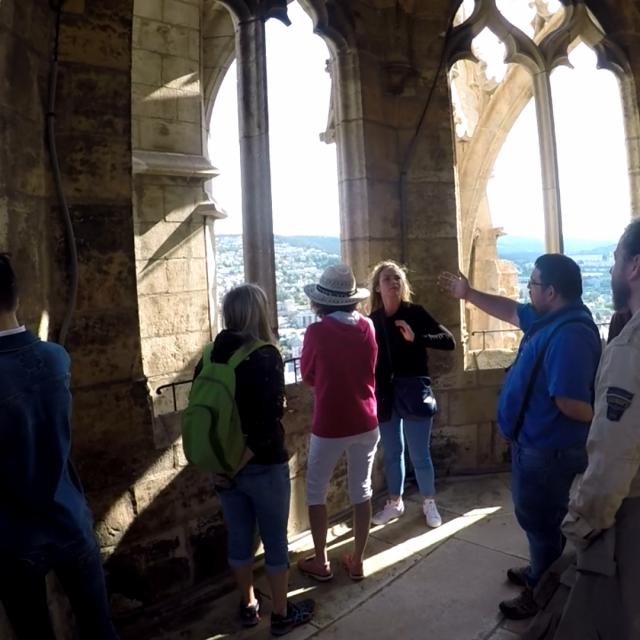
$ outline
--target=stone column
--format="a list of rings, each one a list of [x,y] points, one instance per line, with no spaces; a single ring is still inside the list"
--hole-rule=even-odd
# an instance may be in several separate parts
[[[260,285],[265,291],[269,300],[272,326],[277,327],[276,304],[276,286],[269,143],[269,129],[265,29],[263,17],[253,15],[248,19],[237,21],[236,30],[237,78],[242,198],[244,265],[246,280]]]
[[[545,251],[555,253],[563,253],[563,243],[561,209],[557,148],[549,73],[546,69],[533,75],[535,102],[538,128],[543,194],[543,201],[545,221]]]

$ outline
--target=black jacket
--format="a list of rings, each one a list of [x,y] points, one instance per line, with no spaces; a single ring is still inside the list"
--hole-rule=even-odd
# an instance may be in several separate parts
[[[390,419],[393,399],[392,377],[429,376],[427,348],[450,350],[455,349],[455,340],[450,331],[440,324],[421,305],[403,302],[394,316],[386,317],[383,308],[376,310],[370,317],[374,324],[378,349],[378,357],[376,365],[376,393],[379,419],[383,421]],[[405,320],[415,334],[414,342],[410,342],[404,339],[399,328],[394,324],[398,320]]]
[[[274,345],[267,345],[256,350],[236,368],[236,386],[235,399],[247,445],[255,454],[249,464],[279,464],[287,461],[289,456],[285,446],[284,430],[281,422],[284,408],[284,367],[281,355]],[[213,362],[226,363],[237,349],[243,344],[243,339],[240,335],[224,329],[216,337],[211,357]],[[200,373],[203,364],[200,360],[195,371],[195,377]]]

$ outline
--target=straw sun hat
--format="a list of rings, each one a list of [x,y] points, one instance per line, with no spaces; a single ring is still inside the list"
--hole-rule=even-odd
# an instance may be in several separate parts
[[[327,267],[320,278],[318,283],[305,285],[304,291],[311,301],[322,305],[337,306],[347,306],[365,300],[369,295],[369,290],[365,288],[357,288],[354,275],[350,267],[344,264],[337,264]]]

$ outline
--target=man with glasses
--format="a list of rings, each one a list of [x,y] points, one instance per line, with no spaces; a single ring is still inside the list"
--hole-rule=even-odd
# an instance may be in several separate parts
[[[544,254],[537,259],[528,284],[530,304],[522,304],[508,298],[480,291],[471,287],[466,277],[445,272],[439,276],[439,287],[454,297],[468,302],[495,317],[521,328],[524,334],[516,359],[506,375],[500,396],[497,419],[500,432],[511,441],[512,465],[512,492],[516,516],[529,541],[530,561],[529,566],[510,569],[507,573],[508,581],[524,588],[518,597],[500,602],[500,609],[507,618],[524,619],[535,615],[538,609],[532,592],[542,575],[561,554],[565,541],[560,528],[567,509],[570,487],[575,475],[585,469],[587,461],[585,444],[592,415],[593,383],[601,351],[601,342],[598,330],[589,311],[582,302],[582,284],[580,268],[573,260],[561,254]]]
[[[576,480],[562,530],[578,549],[576,581],[555,638],[559,640],[574,640],[590,638],[637,640],[640,636],[640,555],[638,551],[638,537],[640,533],[640,312],[640,220],[636,220],[627,227],[618,244],[611,274],[613,301],[616,310],[628,310],[631,317],[619,334],[605,349],[597,375],[594,416],[587,443],[588,465],[583,475]]]

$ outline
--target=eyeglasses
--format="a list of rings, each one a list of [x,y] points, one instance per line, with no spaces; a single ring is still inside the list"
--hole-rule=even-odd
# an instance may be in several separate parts
[[[527,288],[529,289],[534,286],[547,287],[545,286],[548,286],[541,282],[537,282],[533,280],[529,280],[527,284]]]

